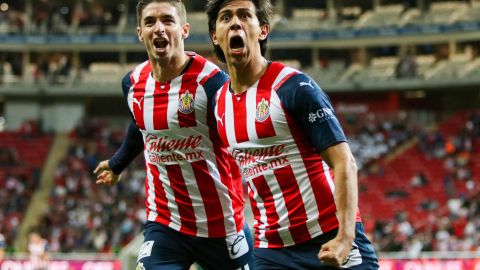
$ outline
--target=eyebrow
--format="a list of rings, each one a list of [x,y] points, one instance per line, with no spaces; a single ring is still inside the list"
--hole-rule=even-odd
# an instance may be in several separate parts
[[[237,9],[236,10],[237,13],[243,12],[246,12],[253,13],[251,9],[249,8],[239,8]],[[232,9],[226,8],[227,9],[223,9],[219,12],[218,16],[219,14],[219,16],[224,14],[225,13],[231,13],[229,14],[233,13]]]
[[[160,16],[160,19],[169,19],[176,20],[174,16],[168,14]],[[156,19],[156,16],[150,15],[146,16],[143,19],[144,22],[154,19]]]

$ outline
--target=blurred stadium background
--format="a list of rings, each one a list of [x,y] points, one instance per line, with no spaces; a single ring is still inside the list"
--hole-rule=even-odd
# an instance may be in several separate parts
[[[359,202],[366,229],[381,258],[381,269],[390,270],[410,269],[480,270],[480,1],[398,0],[274,0],[275,14],[268,58],[286,63],[311,75],[330,96],[348,136],[359,166]],[[122,182],[113,188],[96,186],[91,172],[98,162],[110,156],[121,143],[129,118],[120,90],[121,77],[132,67],[146,59],[143,46],[136,39],[135,0],[0,0],[0,232],[6,239],[6,257],[0,263],[0,270],[29,270],[26,250],[28,232],[37,231],[48,240],[52,269],[134,269],[144,221],[144,173],[141,158],[126,171]],[[192,33],[185,46],[215,61],[209,40],[203,0],[185,0]]]

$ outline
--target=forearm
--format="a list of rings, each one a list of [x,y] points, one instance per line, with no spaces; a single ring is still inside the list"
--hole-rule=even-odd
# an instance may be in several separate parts
[[[339,221],[339,225],[338,236],[353,240],[355,237],[355,227],[358,205],[357,169],[353,156],[350,156],[347,161],[339,164],[333,168],[336,189],[335,190],[335,199],[337,211],[337,217]]]
[[[111,158],[108,163],[108,164],[112,171],[116,174],[120,174],[143,150],[143,138],[140,132],[133,122],[129,127],[126,138],[125,139],[120,147],[117,151]]]

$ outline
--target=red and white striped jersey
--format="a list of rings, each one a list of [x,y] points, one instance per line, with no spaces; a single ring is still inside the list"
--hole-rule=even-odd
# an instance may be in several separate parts
[[[243,209],[244,203],[240,173],[234,161],[230,164],[231,157],[219,141],[212,109],[215,94],[228,78],[217,66],[198,55],[189,52],[191,59],[189,65],[181,75],[166,83],[156,82],[152,75],[152,68],[149,61],[139,64],[124,80],[123,86],[130,110],[136,124],[143,135],[147,175],[145,187],[146,195],[147,220],[160,223],[186,234],[199,237],[223,237],[234,234],[241,230],[244,224]]]
[[[263,76],[246,91],[238,95],[231,92],[229,80],[216,95],[215,115],[220,137],[240,166],[243,177],[248,181],[249,195],[255,219],[255,246],[262,248],[277,248],[298,244],[338,227],[334,197],[335,188],[332,171],[319,154],[323,150],[346,139],[326,94],[305,74],[276,62],[272,62]],[[356,219],[360,221],[359,213]]]

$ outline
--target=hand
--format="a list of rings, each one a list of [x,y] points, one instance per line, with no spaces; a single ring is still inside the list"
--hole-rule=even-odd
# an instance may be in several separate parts
[[[108,164],[108,160],[103,160],[105,161],[100,162],[96,168],[93,173],[98,174],[96,184],[105,184],[111,186],[119,182],[122,175],[118,175],[114,173],[111,169]]]
[[[353,241],[347,240],[338,236],[323,245],[322,246],[317,256],[323,263],[337,267],[340,267],[345,261],[351,250]]]

